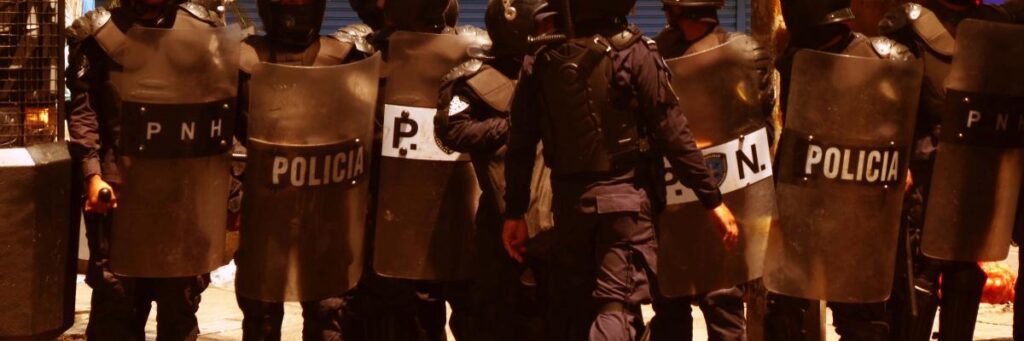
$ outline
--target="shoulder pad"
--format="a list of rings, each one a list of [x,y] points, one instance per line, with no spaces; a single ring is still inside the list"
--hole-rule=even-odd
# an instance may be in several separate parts
[[[914,31],[919,37],[923,41],[934,51],[946,56],[952,56],[955,50],[955,38],[946,29],[936,15],[932,11],[925,7],[914,3],[907,3],[902,6],[911,25]]]
[[[470,45],[468,49],[470,57],[480,59],[485,59],[490,58],[490,49],[492,46],[492,42],[488,33],[484,30],[474,26],[466,25],[456,27],[455,32],[456,35],[470,39]]]
[[[647,46],[652,49],[656,49],[658,45],[656,41],[646,36],[642,36],[641,41]]]
[[[109,21],[111,17],[111,13],[103,7],[99,7],[86,13],[74,21],[66,30],[66,36],[77,41],[81,41],[91,36]]]
[[[215,26],[219,26],[223,24],[223,21],[219,12],[215,10],[191,1],[186,1],[179,5],[181,9],[190,14],[197,19]]]
[[[914,57],[907,47],[891,39],[884,37],[871,37],[869,40],[874,51],[883,59],[905,61],[914,59]]]
[[[914,21],[910,17],[912,12],[915,16],[915,20],[920,14],[920,9],[923,7],[918,4],[912,3],[907,3],[902,6],[894,8],[889,11],[884,15],[882,20],[878,23],[879,33],[885,35],[890,35],[896,32],[909,27],[910,22]]]
[[[498,111],[506,113],[510,111],[512,101],[515,91],[515,83],[499,71],[490,67],[484,67],[467,81],[467,85],[487,104]]]
[[[485,46],[483,45],[490,46],[492,42],[487,32],[480,28],[474,26],[468,25],[463,25],[455,28],[455,34],[465,37],[469,37],[474,41],[476,45]]]
[[[480,59],[471,59],[457,66],[448,72],[442,79],[442,83],[448,83],[462,78],[471,76],[478,72],[484,64]]]
[[[343,64],[342,63],[351,52],[353,48],[353,44],[342,42],[336,39],[329,37],[323,36],[319,38],[320,42],[319,50],[313,65],[318,66]]]
[[[608,37],[608,41],[614,50],[620,51],[630,47],[636,42],[642,38],[643,38],[644,42],[650,46],[655,42],[648,38],[644,37],[636,26],[630,25],[628,28],[614,35]]]
[[[367,55],[371,55],[376,52],[375,47],[368,40],[369,35],[373,33],[373,30],[370,26],[363,23],[356,24],[352,24],[339,29],[331,36],[335,39],[344,43],[352,44],[356,50]]]

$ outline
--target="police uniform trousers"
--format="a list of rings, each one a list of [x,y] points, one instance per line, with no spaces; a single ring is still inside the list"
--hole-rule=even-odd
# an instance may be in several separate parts
[[[243,314],[242,328],[243,332],[243,341],[275,341],[281,339],[281,328],[284,315],[284,304],[279,302],[265,302],[253,299],[237,296],[238,305]],[[301,302],[303,322],[303,340],[310,341],[342,341],[341,317],[344,301],[343,297],[332,297],[317,301],[307,301]]]
[[[151,309],[152,303],[156,302],[157,341],[197,340],[199,332],[198,323],[195,314],[198,310],[202,293],[209,285],[209,273],[197,276],[170,278],[141,278],[120,276],[113,273],[110,268],[109,251],[112,217],[113,212],[107,216],[86,213],[86,229],[90,258],[86,275],[86,283],[92,288],[91,307],[86,333],[87,339],[103,341],[110,340],[122,341],[145,340],[145,326]]]
[[[684,340],[693,340],[693,329],[692,304],[696,303],[703,313],[707,327],[708,341],[739,341],[746,340],[746,324],[743,300],[744,290],[742,285],[734,287],[723,289],[694,297],[686,297],[672,298],[656,297],[654,305],[655,315],[651,321],[649,334],[651,341]]]
[[[931,339],[934,321],[937,310],[942,310],[939,314],[939,339],[945,341],[972,340],[982,293],[987,277],[976,262],[945,261],[930,258],[922,255],[916,236],[908,243],[906,239],[912,234],[906,231],[920,231],[925,210],[927,206],[922,194],[915,195],[921,189],[917,186],[905,200],[904,209],[904,219],[900,239],[893,293],[889,303],[892,314],[892,338],[896,340],[923,341]],[[907,270],[907,259],[912,261],[912,271]],[[912,274],[913,280],[907,280]]]
[[[520,279],[525,268],[509,256],[503,247],[501,236],[504,219],[495,205],[486,205],[482,201],[476,217],[477,229],[475,239],[474,267],[469,312],[470,317],[463,335],[459,340],[522,341],[537,340],[537,321],[534,316],[539,312],[536,307],[530,304],[536,300],[530,300],[531,288],[524,285]]]
[[[554,239],[556,247],[552,250],[545,296],[547,303],[544,319],[545,339],[576,341],[631,340],[638,339],[644,328],[639,305],[651,301],[649,280],[656,266],[656,238],[650,215],[651,206],[645,191],[630,184],[595,186],[562,183],[553,179],[553,210],[555,217]]]
[[[889,328],[888,317],[885,303],[847,303],[829,302],[828,307],[832,312],[835,330],[842,341],[876,341],[889,340]],[[805,328],[805,315],[812,301],[806,299],[773,293],[769,293],[764,323],[765,340],[772,341],[795,340],[805,340],[807,332]]]
[[[366,262],[362,276],[356,287],[341,296],[341,317],[340,328],[345,341],[447,341],[445,328],[446,320],[446,301],[452,305],[451,329],[454,335],[461,341],[469,309],[469,282],[430,282],[381,277],[373,269],[372,265],[374,226],[374,220],[370,219],[367,226]],[[375,207],[371,206],[368,216],[375,217]]]

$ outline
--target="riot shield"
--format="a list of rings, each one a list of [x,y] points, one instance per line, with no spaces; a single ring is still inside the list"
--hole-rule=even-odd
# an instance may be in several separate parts
[[[770,233],[763,280],[769,290],[786,295],[833,302],[879,302],[887,299],[891,290],[908,159],[923,70],[917,61],[893,61],[802,50],[794,58],[786,125],[777,154],[777,197],[779,220]]]
[[[368,173],[371,169],[373,119],[378,89],[380,57],[376,55],[371,58],[351,64],[325,67],[298,67],[261,63],[255,69],[249,82],[250,104],[248,119],[248,153],[240,246],[235,258],[237,266],[236,288],[238,295],[269,302],[318,300],[340,294],[356,285],[362,270],[366,211],[369,198]]]
[[[1007,258],[1024,167],[1024,68],[1024,56],[1024,26],[966,19],[958,26],[957,47],[946,83],[946,102],[942,119],[942,129],[928,201],[922,243],[922,251],[930,257],[968,262],[1001,260]]]
[[[775,196],[772,173],[769,136],[759,94],[759,76],[749,60],[752,38],[741,37],[709,50],[667,61],[672,73],[673,86],[698,144],[709,147],[703,149],[707,165],[716,173],[726,203],[734,213],[740,229],[740,241],[731,251],[724,248],[712,213],[702,206],[694,194],[668,172],[666,181],[667,207],[660,217],[658,226],[659,248],[658,276],[661,294],[667,297],[690,296],[734,286],[761,276],[769,228],[775,217]]]
[[[467,50],[475,37],[447,34],[431,34],[400,31],[390,36],[389,77],[385,88],[384,105],[384,132],[380,170],[381,174],[375,234],[374,269],[381,276],[425,280],[455,280],[467,278],[473,248],[474,218],[479,190],[469,156],[446,149],[434,135],[434,119],[442,77],[454,67],[468,59]]]
[[[112,270],[117,274],[134,277],[179,277],[203,274],[223,265],[230,162],[228,152],[232,140],[237,88],[240,32],[236,26],[204,29],[155,29],[136,26],[127,32],[125,46],[113,57],[124,67],[116,83],[122,103],[118,166],[123,182],[117,185],[118,207],[114,212],[110,254]]]
[[[48,335],[39,339],[55,338],[73,323],[73,317],[65,315],[65,298],[74,299],[74,291],[68,291],[68,282],[74,283],[74,273],[68,271],[68,264],[78,259],[68,250],[77,250],[73,236],[77,236],[78,230],[70,231],[69,214],[71,210],[71,160],[65,143],[50,143],[21,148],[0,148],[0,209],[0,266],[3,270],[0,274],[0,303],[8,308],[0,310],[0,338]]]

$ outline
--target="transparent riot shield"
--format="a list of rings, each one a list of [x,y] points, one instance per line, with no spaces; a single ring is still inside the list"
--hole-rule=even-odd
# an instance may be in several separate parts
[[[731,250],[725,250],[714,214],[702,206],[694,194],[669,173],[666,211],[660,215],[658,227],[659,248],[658,271],[660,292],[667,297],[690,296],[730,287],[761,277],[769,229],[775,218],[775,199],[769,142],[771,138],[764,126],[767,121],[760,101],[759,76],[753,65],[751,52],[757,44],[750,37],[742,36],[709,50],[666,61],[673,74],[673,86],[698,144],[702,146],[707,164],[717,176],[725,202],[734,213],[740,228],[740,242]]]
[[[249,82],[250,96],[248,153],[240,246],[235,258],[237,266],[236,288],[238,295],[268,302],[310,301],[338,295],[355,286],[363,269],[363,249],[367,206],[369,199],[369,178],[375,110],[381,59],[376,55],[371,58],[351,64],[321,67],[299,67],[262,63],[256,67]]]
[[[1024,50],[1024,26],[966,19],[958,26],[957,46],[949,76],[946,80],[946,103],[932,183],[929,194],[921,250],[928,256],[940,259],[974,262],[1001,260],[1007,258],[1024,168]]]
[[[915,61],[892,61],[803,50],[797,53],[794,61],[786,125],[777,156],[777,197],[779,220],[770,233],[763,280],[769,290],[786,295],[833,302],[877,302],[885,300],[891,291],[909,148],[911,142],[923,68]]]
[[[180,277],[207,273],[223,264],[230,160],[228,153],[231,144],[236,107],[240,32],[236,26],[202,29],[155,29],[136,26],[127,32],[125,44],[114,57],[124,68],[117,81],[122,106],[118,166],[123,182],[117,186],[118,206],[114,213],[110,255],[112,270],[117,274],[135,277]]]
[[[384,96],[384,132],[380,170],[381,174],[375,235],[374,270],[381,276],[425,280],[455,280],[468,278],[473,246],[474,218],[479,190],[468,155],[448,150],[435,138],[433,125],[442,77],[454,67],[468,59],[468,50],[478,38],[468,34],[431,34],[400,31],[390,37],[389,73]]]

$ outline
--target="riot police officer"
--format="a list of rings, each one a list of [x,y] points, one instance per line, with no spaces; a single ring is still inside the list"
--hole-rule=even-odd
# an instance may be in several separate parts
[[[547,6],[544,0],[527,0],[511,2],[490,2],[485,18],[493,44],[489,51],[495,58],[489,60],[471,59],[452,70],[444,77],[435,125],[436,134],[445,145],[453,150],[470,154],[477,179],[482,191],[476,213],[475,260],[472,281],[472,301],[473,322],[464,335],[470,340],[528,340],[532,329],[527,324],[527,314],[532,312],[522,310],[523,302],[520,298],[525,292],[520,283],[523,268],[505,253],[501,245],[501,229],[505,203],[504,160],[509,127],[508,114],[516,85],[511,79],[518,75],[523,57],[527,52],[528,37],[536,30],[536,15]]]
[[[248,126],[237,135],[249,148],[240,246],[235,258],[238,266],[236,289],[238,304],[243,313],[243,339],[276,340],[281,338],[283,301],[299,300],[303,310],[303,340],[341,340],[342,292],[354,285],[362,266],[364,211],[369,201],[367,181],[363,180],[369,172],[369,165],[352,168],[348,164],[363,165],[371,150],[372,118],[376,99],[375,92],[355,92],[351,88],[377,88],[378,62],[374,59],[345,68],[329,67],[366,59],[375,51],[364,41],[370,29],[364,25],[352,25],[331,36],[319,35],[327,1],[320,0],[268,0],[257,3],[266,35],[249,37],[243,42],[240,59],[240,106],[247,115]],[[334,168],[285,187],[276,186],[272,179],[295,174],[295,169],[282,171],[266,161],[282,157],[290,164],[320,161],[325,166],[361,170],[340,173]],[[333,110],[345,110],[340,120]],[[294,101],[292,105],[280,105],[284,101]],[[276,65],[310,67],[291,68]],[[346,159],[338,162],[339,155]]]
[[[356,288],[345,295],[345,336],[370,340],[443,340],[445,336],[445,301],[452,304],[451,330],[460,339],[468,326],[469,282],[469,262],[471,254],[474,207],[476,184],[468,158],[444,146],[435,135],[433,125],[442,78],[454,67],[470,59],[468,51],[481,51],[487,36],[480,29],[454,27],[458,16],[458,2],[444,0],[418,1],[351,1],[352,6],[363,21],[375,30],[366,40],[384,54],[391,75],[382,82],[379,102],[371,184],[372,203],[369,208],[367,233],[368,247],[366,271]]]
[[[894,339],[909,340],[925,340],[930,338],[936,309],[941,307],[939,315],[939,334],[941,340],[968,340],[972,338],[983,288],[987,278],[975,260],[941,260],[927,256],[921,250],[921,235],[939,230],[924,232],[926,212],[936,211],[957,212],[955,208],[941,206],[930,209],[931,196],[936,188],[960,186],[948,181],[933,181],[933,176],[937,176],[935,164],[941,133],[940,125],[948,110],[946,82],[958,43],[957,29],[965,19],[979,19],[988,21],[1009,22],[1024,20],[1024,13],[1019,2],[1002,5],[990,5],[968,0],[934,0],[921,3],[907,3],[887,14],[879,26],[882,33],[910,47],[910,51],[922,60],[925,69],[914,136],[915,140],[910,167],[913,183],[906,195],[904,230],[897,267],[897,280],[891,302],[894,327],[891,334]],[[971,187],[985,187],[974,182]],[[990,165],[974,162],[985,168]],[[965,172],[957,172],[958,176],[964,177]]]
[[[72,153],[81,164],[87,190],[85,204],[90,256],[86,282],[93,288],[87,338],[102,340],[142,340],[152,302],[157,302],[157,338],[175,340],[195,339],[199,333],[195,312],[199,309],[200,295],[209,283],[208,272],[221,264],[227,199],[227,150],[234,105],[238,32],[216,27],[219,15],[193,3],[169,0],[133,0],[111,10],[99,8],[82,16],[68,30],[71,46],[67,81],[73,96],[73,108],[68,116]],[[191,139],[176,140],[175,134],[159,134],[157,126],[169,131],[183,124],[192,124]],[[189,121],[201,112],[213,122]],[[148,125],[139,119],[150,113]]]
[[[774,71],[766,51],[747,34],[725,32],[719,25],[717,10],[724,6],[724,1],[694,0],[662,0],[668,24],[655,38],[659,50],[675,73],[675,65],[679,66],[679,72],[673,75],[674,88],[698,136],[730,136],[733,130],[753,136],[750,132],[764,127],[762,152],[766,154],[774,137],[772,114],[775,101],[771,81]],[[704,313],[710,340],[745,340],[744,285],[733,285],[760,276],[759,272],[745,269],[760,269],[760,264],[748,264],[762,262],[767,226],[740,226],[742,238],[749,241],[750,256],[736,257],[751,260],[745,265],[720,262],[706,251],[700,251],[704,256],[672,254],[673,250],[687,249],[702,250],[703,240],[688,233],[672,233],[673,224],[692,211],[677,209],[662,214],[660,221],[665,225],[659,227],[659,248],[660,252],[659,286],[661,290],[654,303],[656,315],[650,325],[650,340],[692,339],[691,303],[695,302]],[[774,211],[772,180],[765,178],[761,184],[743,191],[764,189],[770,193],[766,196],[751,192],[753,200],[742,200],[740,205],[765,205],[763,210],[750,209],[741,213],[751,215],[747,220],[738,217],[738,221],[762,221],[769,224]],[[708,284],[712,278],[734,277],[720,274],[731,271],[743,272],[727,283]],[[713,271],[678,258],[689,258],[721,269]],[[684,263],[679,268],[692,269],[693,275],[682,274],[674,276],[676,266],[672,263]],[[690,285],[699,289],[688,290],[681,296],[669,298],[667,294],[679,295],[679,289]],[[706,282],[699,279],[680,281],[675,278],[706,277]],[[747,97],[755,99],[734,108],[730,103],[744,103]],[[693,244],[676,245],[678,240],[688,240]],[[741,122],[734,127],[717,122]],[[751,122],[739,119],[749,113]],[[737,95],[736,89],[743,89],[743,95]],[[729,73],[728,69],[742,71]],[[696,114],[709,113],[710,117]],[[715,114],[730,115],[724,118]]]
[[[838,106],[847,106],[850,115],[862,116],[866,110],[856,108],[857,101],[846,95],[861,90],[866,96],[876,96],[868,89],[876,89],[882,84],[912,84],[917,80],[914,75],[914,64],[906,62],[914,57],[904,47],[886,38],[868,37],[852,31],[844,22],[854,18],[848,0],[813,1],[790,0],[782,2],[783,15],[790,33],[790,42],[777,64],[782,80],[781,98],[784,117],[779,153],[781,234],[773,230],[772,238],[782,239],[783,249],[770,249],[765,273],[767,286],[770,290],[765,325],[766,338],[770,340],[793,340],[803,338],[804,315],[811,302],[793,295],[830,301],[837,333],[845,339],[864,340],[880,340],[889,337],[884,304],[878,303],[887,296],[889,254],[895,251],[895,213],[888,211],[872,212],[873,220],[852,221],[833,213],[828,217],[819,217],[798,206],[803,201],[800,197],[824,185],[817,181],[818,187],[804,187],[814,177],[813,173],[797,176],[789,160],[801,161],[799,151],[803,143],[809,139],[840,139],[843,134],[860,129],[847,123],[848,130],[833,133],[809,135],[806,131],[792,130],[788,102],[817,96]],[[847,235],[839,226],[862,223],[863,228],[877,231],[870,237],[884,239],[878,243],[887,247],[845,253],[842,257],[860,257],[861,269],[849,269],[849,262],[826,256],[828,241],[851,240],[858,237]],[[891,77],[890,80],[857,78],[847,82],[832,81],[827,85],[836,87],[835,95],[788,94],[795,78],[800,75],[807,85],[811,79],[830,79],[827,72],[842,72],[844,63],[860,65],[865,75],[871,75],[877,69],[877,77]],[[893,118],[891,136],[879,136],[877,141],[862,140],[868,150],[889,146],[901,147],[901,132],[909,129],[899,119],[909,114],[912,102],[896,97],[887,117]],[[899,195],[897,187],[903,178],[898,170],[901,165],[895,165],[890,184],[865,184],[880,187],[885,191],[872,192],[888,199],[869,199],[881,203]],[[834,194],[850,193],[853,199],[856,195],[855,182],[835,182]],[[817,270],[801,259],[811,257],[824,263],[820,269],[833,267],[842,273]],[[916,93],[913,86],[895,86],[899,92],[911,96]],[[866,89],[838,89],[861,81]],[[856,122],[856,117],[839,117],[846,112],[829,115],[848,122]],[[814,228],[828,233],[802,233],[794,232],[806,228]],[[803,101],[798,110],[821,110]],[[879,121],[870,123],[865,129],[877,131],[874,125],[891,124]],[[795,65],[800,53],[805,56],[803,66]],[[884,63],[871,60],[901,61],[903,63]],[[866,111],[873,114],[881,112],[876,108]],[[820,66],[835,71],[815,69]],[[848,278],[842,274],[857,274]],[[843,211],[852,207],[835,208]]]
[[[625,20],[635,1],[570,1],[550,2],[558,12],[558,31],[533,39],[543,45],[526,61],[513,106],[507,165],[506,220],[502,236],[507,253],[521,261],[528,230],[523,217],[527,207],[537,142],[544,140],[545,161],[551,168],[555,218],[554,239],[557,246],[552,252],[549,286],[544,296],[550,307],[545,313],[545,337],[552,340],[633,340],[643,328],[639,313],[640,304],[651,301],[649,285],[656,267],[656,244],[651,218],[653,201],[647,194],[661,184],[655,167],[662,163],[660,154],[666,155],[681,182],[693,189],[703,206],[715,211],[724,244],[736,243],[737,231],[731,212],[721,202],[721,196],[694,141],[669,84],[669,73],[654,44]]]

